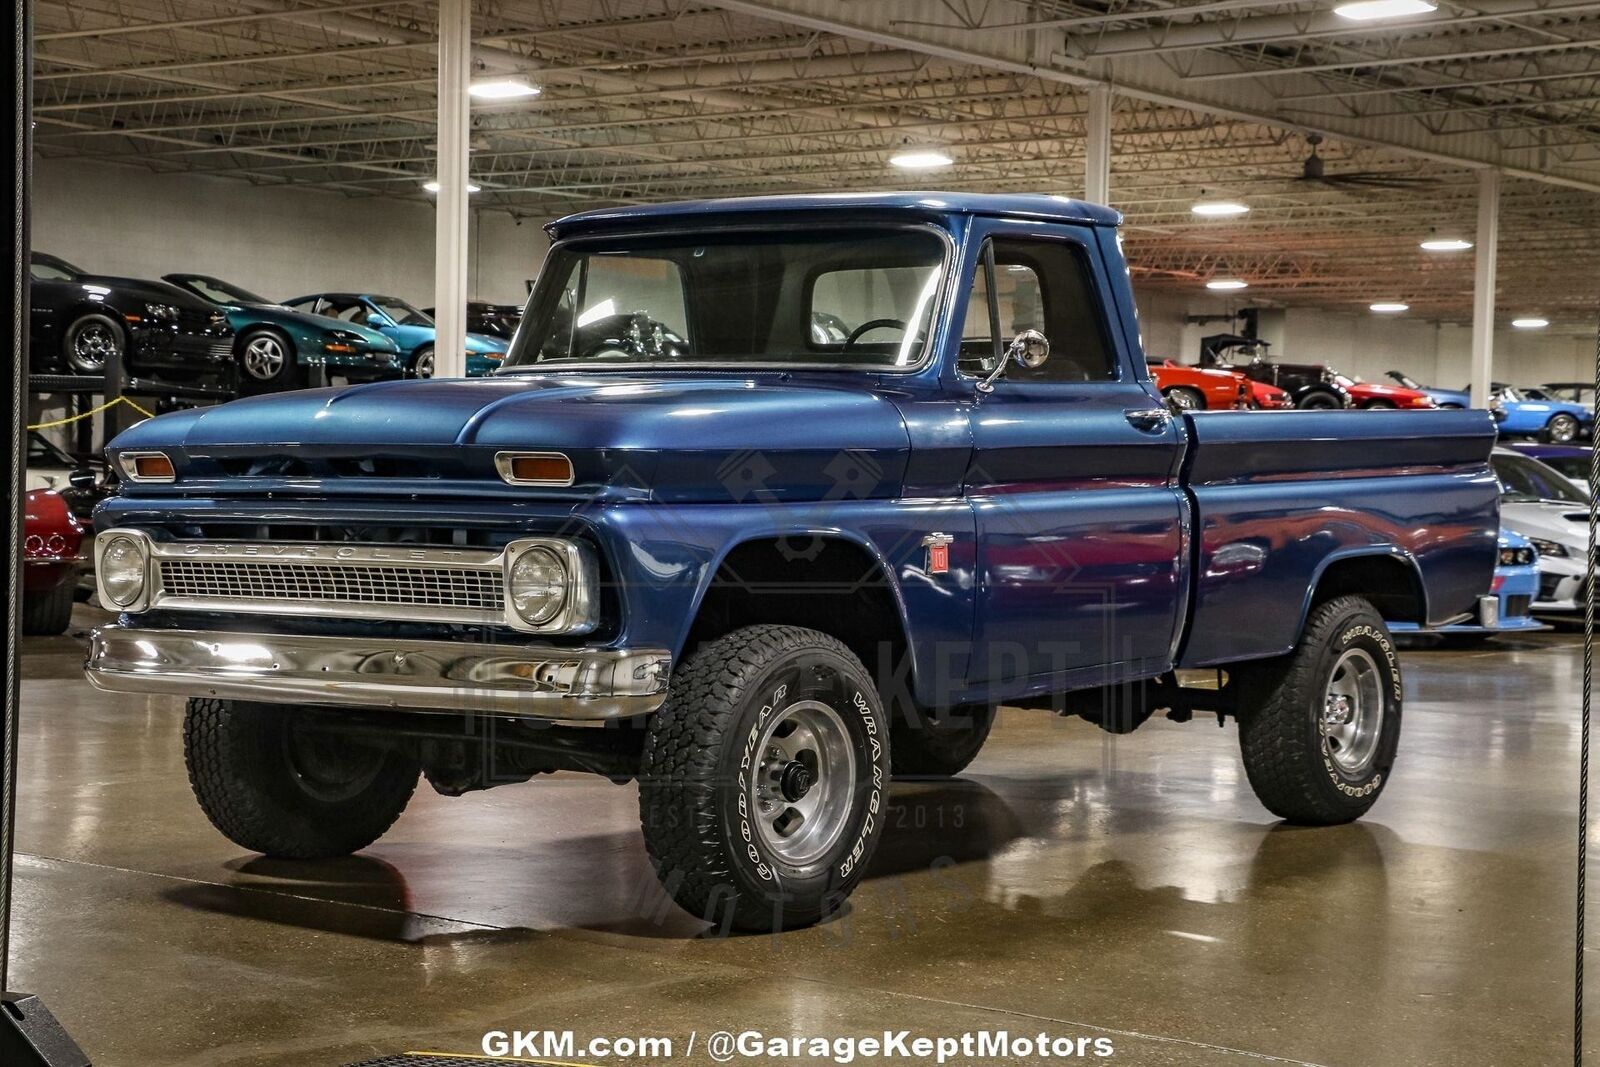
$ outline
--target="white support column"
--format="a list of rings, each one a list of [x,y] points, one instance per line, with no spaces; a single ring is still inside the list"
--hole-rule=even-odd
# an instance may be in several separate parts
[[[470,77],[471,0],[440,0],[436,179],[440,185],[437,195],[434,304],[436,311],[435,375],[442,377],[465,376],[465,325],[468,267],[468,152],[470,117],[469,81]]]
[[[1084,199],[1092,203],[1105,204],[1109,201],[1110,177],[1112,91],[1110,86],[1102,84],[1091,87],[1088,96],[1086,151],[1086,170]]]
[[[1487,407],[1490,395],[1489,386],[1492,379],[1497,273],[1500,173],[1492,168],[1480,171],[1477,232],[1476,237],[1471,359],[1471,386],[1472,402],[1475,407]]]

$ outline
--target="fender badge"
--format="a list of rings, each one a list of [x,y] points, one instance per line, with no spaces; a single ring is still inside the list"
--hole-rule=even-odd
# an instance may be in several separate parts
[[[949,572],[949,549],[954,540],[954,536],[944,533],[932,533],[923,538],[922,543],[927,549],[927,562],[926,571],[930,574],[944,574]]]

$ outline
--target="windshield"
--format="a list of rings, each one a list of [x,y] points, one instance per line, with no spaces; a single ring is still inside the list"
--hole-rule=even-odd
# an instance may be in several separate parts
[[[223,304],[271,304],[270,300],[218,279],[198,276],[183,276],[181,282],[188,288],[214,303]]]
[[[30,259],[30,275],[33,280],[44,281],[70,281],[82,276],[83,272],[65,261],[55,257],[35,253]]]
[[[1569,503],[1587,504],[1587,497],[1567,479],[1549,466],[1525,456],[1504,454],[1495,454],[1491,460],[1494,471],[1500,483],[1503,499],[1513,502],[1547,500]]]
[[[44,467],[59,467],[72,468],[78,466],[78,462],[60,448],[37,432],[29,431],[26,464],[29,468]]]
[[[1560,456],[1548,456],[1541,459],[1544,464],[1556,470],[1567,478],[1587,482],[1590,472],[1590,458],[1586,455],[1575,454]]]
[[[399,298],[387,297],[370,297],[371,302],[398,326],[432,326],[435,322],[425,314]]]
[[[943,272],[945,241],[928,230],[887,228],[869,232],[751,232],[630,241],[585,242],[556,247],[540,276],[526,321],[505,364],[507,369],[557,363],[586,365],[711,363],[736,365],[908,367],[920,362]]]
[[[1422,388],[1415,380],[1401,372],[1390,372],[1389,377],[1404,387],[1414,389],[1420,389]]]

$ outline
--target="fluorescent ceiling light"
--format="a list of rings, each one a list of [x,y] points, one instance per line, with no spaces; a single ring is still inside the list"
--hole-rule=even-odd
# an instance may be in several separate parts
[[[1238,279],[1214,279],[1206,282],[1207,289],[1222,291],[1241,290],[1248,287],[1248,282]]]
[[[490,100],[504,100],[539,95],[541,88],[518,79],[503,79],[475,83],[470,86],[469,94],[476,98]]]
[[[1334,13],[1349,20],[1366,21],[1394,18],[1432,13],[1437,10],[1436,5],[1426,0],[1357,0],[1357,2],[1347,3],[1334,8]]]
[[[1369,309],[1374,312],[1381,313],[1399,313],[1409,310],[1409,305],[1402,302],[1377,302],[1369,305]]]
[[[1453,252],[1469,250],[1474,247],[1472,242],[1457,238],[1431,238],[1420,242],[1420,249],[1431,252]]]
[[[1191,213],[1197,216],[1206,217],[1228,217],[1246,214],[1251,210],[1249,206],[1242,203],[1230,201],[1196,202],[1191,208]]]
[[[1526,317],[1512,320],[1512,327],[1520,329],[1541,329],[1549,326],[1549,320],[1537,317]]]
[[[948,166],[953,163],[953,159],[942,151],[930,150],[919,150],[900,153],[890,158],[890,164],[903,169],[930,169]]]
[[[423,184],[423,188],[430,193],[436,193],[440,191],[441,187],[440,183],[436,180],[431,180]],[[481,187],[475,184],[469,182],[466,187],[468,193],[476,193],[481,191]]]

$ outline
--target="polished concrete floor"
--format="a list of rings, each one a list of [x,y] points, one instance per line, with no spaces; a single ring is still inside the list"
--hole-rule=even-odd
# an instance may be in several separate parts
[[[569,774],[452,800],[423,789],[392,831],[365,854],[325,865],[272,862],[239,851],[210,828],[190,797],[182,766],[178,701],[98,695],[80,678],[82,634],[26,643],[14,986],[41,994],[101,1067],[336,1064],[411,1049],[475,1052],[486,1029],[575,1029],[582,1035],[700,1035],[723,1029],[834,1036],[907,1029],[930,1036],[982,1029],[1112,1038],[1116,1064],[1539,1065],[1569,1061],[1572,880],[1581,652],[1572,634],[1535,634],[1475,651],[1407,651],[1408,696],[1401,762],[1386,794],[1365,822],[1325,831],[1280,827],[1255,801],[1241,772],[1233,728],[1156,722],[1122,739],[1038,712],[1005,712],[987,749],[961,781],[896,787],[887,838],[848,914],[826,926],[772,937],[715,938],[672,908],[654,883],[637,830],[634,789]]]

